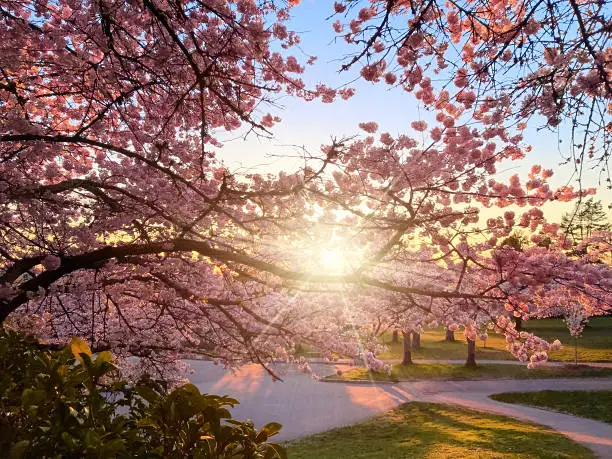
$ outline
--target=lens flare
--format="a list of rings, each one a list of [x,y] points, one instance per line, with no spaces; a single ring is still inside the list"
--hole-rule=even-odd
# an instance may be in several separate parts
[[[345,259],[341,251],[333,249],[327,248],[322,248],[320,251],[320,258],[322,267],[326,272],[333,273],[341,273],[345,272],[347,268],[347,264]]]

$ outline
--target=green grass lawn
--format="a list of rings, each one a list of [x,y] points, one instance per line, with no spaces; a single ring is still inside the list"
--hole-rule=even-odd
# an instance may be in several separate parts
[[[600,317],[591,319],[584,332],[582,337],[578,339],[578,357],[580,361],[607,362],[612,361],[612,317]],[[463,336],[462,332],[455,332],[456,342],[445,342],[444,330],[440,329],[428,330],[421,335],[421,350],[413,350],[412,359],[465,359],[467,355],[467,345]],[[550,353],[550,359],[556,361],[566,361],[570,362],[574,360],[574,342],[561,318],[539,320],[523,321],[524,329],[550,341],[558,338],[565,348]],[[512,360],[515,358],[505,350],[506,342],[503,336],[491,333],[485,344],[477,340],[476,360]],[[391,344],[391,333],[387,333],[382,338],[383,342],[390,347],[387,352],[381,353],[378,357],[384,359],[401,359],[403,345],[400,336],[400,342],[396,344]]]
[[[370,459],[407,458],[480,458],[592,458],[593,454],[586,448],[553,431],[541,426],[500,416],[439,404],[412,402],[364,422],[346,427],[339,428],[287,443],[289,457],[296,459],[323,459],[366,458]]]
[[[583,334],[578,340],[578,355],[579,361],[588,361],[599,362],[612,361],[612,317],[600,317],[598,318],[592,318],[585,329]],[[524,321],[525,329],[543,338],[551,341],[558,338],[565,347],[560,350],[551,352],[550,355],[551,360],[563,361],[574,361],[574,340],[569,334],[565,325],[561,319],[549,319],[545,320]]]
[[[462,360],[466,359],[467,355],[467,345],[462,332],[455,332],[456,341],[452,342],[445,341],[445,331],[441,329],[427,330],[421,335],[421,350],[412,350],[412,359],[429,359]],[[505,337],[492,334],[486,342],[486,347],[483,347],[483,341],[477,341],[476,359],[487,360],[511,360],[515,358],[509,353],[505,349],[506,344]],[[391,333],[386,333],[382,338],[385,345],[389,347],[388,351],[381,353],[376,356],[382,359],[401,359],[403,351],[403,342],[400,334],[399,343],[393,344],[392,342]]]
[[[369,372],[363,367],[353,368],[339,375],[332,375],[324,378],[328,380],[355,380],[394,381],[428,379],[453,380],[496,379],[502,378],[507,379],[528,379],[570,377],[612,376],[612,368],[557,367],[538,368],[530,370],[523,365],[483,364],[475,368],[468,368],[462,365],[440,364],[419,364],[405,365],[397,364],[392,366],[392,371],[390,376],[386,374]]]
[[[548,391],[505,393],[491,395],[492,399],[503,402],[532,406],[570,414],[593,419],[609,423],[612,423],[612,390],[590,391]]]

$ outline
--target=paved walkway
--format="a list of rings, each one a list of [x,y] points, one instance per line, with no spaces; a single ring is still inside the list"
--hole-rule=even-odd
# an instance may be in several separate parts
[[[196,374],[190,376],[191,381],[203,392],[236,397],[241,402],[231,413],[238,419],[252,419],[258,427],[270,421],[280,422],[283,426],[278,440],[287,440],[351,424],[378,414],[410,400],[401,398],[382,387],[359,384],[332,384],[313,381],[310,376],[298,372],[295,367],[283,365],[275,367],[284,381],[275,383],[259,365],[249,365],[238,370],[234,375],[205,361],[190,361]],[[329,374],[333,366],[312,364],[314,371],[322,375]]]
[[[488,398],[489,394],[515,391],[612,389],[612,378],[574,378],[547,380],[446,381],[419,381],[394,384],[363,384],[314,382],[309,376],[298,372],[295,367],[278,364],[276,368],[284,382],[274,382],[259,365],[248,365],[233,373],[205,361],[189,361],[196,372],[190,379],[204,392],[234,396],[242,403],[231,412],[239,419],[252,419],[258,427],[272,420],[279,422],[284,425],[278,440],[287,440],[358,422],[409,401],[449,403],[509,416],[530,421],[550,427],[593,450],[601,458],[612,459],[612,425],[539,409],[497,402]],[[312,364],[313,370],[321,375],[331,374],[335,369],[334,365]]]
[[[477,360],[477,364],[494,364],[517,365],[526,365],[526,363],[514,359],[512,360]],[[435,363],[458,364],[464,365],[466,360],[444,360],[422,359],[414,359],[413,363]],[[612,362],[581,362],[580,360],[579,365],[585,365],[602,368],[612,368]],[[573,362],[548,361],[540,366],[562,366],[573,365]],[[393,363],[400,363],[402,360],[392,360]]]
[[[465,359],[461,360],[443,359],[412,359],[413,363],[418,364],[454,364],[461,365],[465,364]],[[488,364],[521,365],[525,366],[526,362],[521,362],[515,359],[511,360],[483,360],[477,359],[477,363],[483,365]],[[601,368],[612,368],[612,362],[587,362],[579,361],[579,365],[586,365]],[[549,361],[541,366],[560,366],[573,365],[573,362]],[[332,363],[336,365],[355,365],[355,360],[349,359],[341,359]],[[308,360],[313,363],[330,364],[330,362],[320,358],[312,358]],[[384,362],[394,364],[401,363],[401,359],[385,359]]]

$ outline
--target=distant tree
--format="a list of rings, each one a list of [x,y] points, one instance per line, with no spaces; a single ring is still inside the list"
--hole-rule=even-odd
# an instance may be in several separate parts
[[[561,227],[565,230],[566,234],[572,237],[576,243],[591,236],[593,232],[607,230],[610,226],[608,222],[608,217],[600,200],[596,200],[589,198],[588,200],[576,203],[573,211],[566,213],[562,216]]]
[[[563,306],[563,317],[570,334],[574,339],[574,364],[578,366],[578,351],[577,340],[582,334],[586,325],[587,325],[589,316],[580,304],[573,302]]]
[[[449,329],[451,328],[446,328],[445,341],[453,342],[455,341],[454,330]]]

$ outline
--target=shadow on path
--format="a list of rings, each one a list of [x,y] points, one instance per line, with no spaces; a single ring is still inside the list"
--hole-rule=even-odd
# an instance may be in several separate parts
[[[258,365],[247,365],[233,373],[206,361],[189,361],[196,373],[189,378],[203,392],[234,396],[242,403],[231,411],[236,418],[253,420],[257,427],[274,420],[284,425],[278,440],[288,440],[355,423],[389,410],[403,403],[417,401],[452,404],[526,420],[553,428],[591,449],[601,457],[612,459],[612,425],[540,409],[502,403],[488,398],[489,394],[505,392],[548,390],[583,390],[612,389],[612,378],[577,378],[542,380],[450,381],[419,381],[394,384],[383,384],[319,383],[290,365],[278,365],[276,368],[284,382],[273,382]],[[312,364],[313,370],[321,376],[335,372],[334,365]]]

